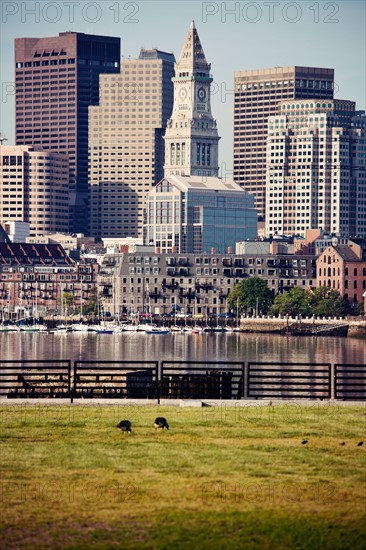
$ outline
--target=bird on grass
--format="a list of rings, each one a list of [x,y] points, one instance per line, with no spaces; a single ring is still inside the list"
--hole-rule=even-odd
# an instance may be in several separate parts
[[[132,431],[132,425],[130,421],[128,420],[121,420],[117,426],[116,427],[120,429],[123,432],[131,433]]]
[[[308,440],[303,440],[302,443],[304,445],[308,443]]]
[[[168,431],[169,429],[169,425],[165,417],[157,417],[154,422],[154,426],[155,430],[159,428],[164,429],[165,427]]]
[[[361,447],[363,445],[363,441],[361,441],[356,445],[359,447]]]
[[[340,444],[341,446],[345,446],[347,444],[345,442],[341,442]]]

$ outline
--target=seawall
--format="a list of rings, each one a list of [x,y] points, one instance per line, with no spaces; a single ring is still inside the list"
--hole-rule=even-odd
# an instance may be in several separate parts
[[[323,319],[317,318],[270,318],[266,317],[256,318],[252,318],[248,317],[240,320],[240,331],[245,332],[270,333],[297,335],[333,335],[366,338],[366,320],[355,321],[346,319],[336,318]]]

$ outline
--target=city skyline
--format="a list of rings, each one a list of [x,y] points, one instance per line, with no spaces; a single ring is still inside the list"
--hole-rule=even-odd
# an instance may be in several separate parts
[[[14,39],[23,36],[47,37],[69,30],[93,34],[103,34],[122,37],[122,59],[130,56],[136,59],[141,47],[172,51],[177,59],[180,54],[182,45],[181,40],[191,19],[195,20],[206,54],[212,65],[213,80],[212,89],[212,108],[221,134],[219,162],[222,176],[232,176],[233,148],[233,103],[234,71],[296,65],[335,68],[335,98],[356,100],[356,109],[365,109],[365,69],[364,65],[365,37],[365,6],[360,2],[204,2],[200,3],[188,2],[137,2],[117,3],[108,1],[103,3],[91,2],[40,3],[34,2],[5,2],[2,6],[1,31],[1,72],[2,90],[1,115],[2,124],[0,130],[7,137],[9,146],[15,142],[14,87]]]

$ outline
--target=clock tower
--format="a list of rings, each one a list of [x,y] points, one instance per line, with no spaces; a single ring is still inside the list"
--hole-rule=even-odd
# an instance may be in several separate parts
[[[164,171],[165,177],[172,175],[191,175],[218,177],[218,143],[219,139],[216,122],[212,116],[211,109],[210,86],[213,79],[210,74],[211,65],[207,63],[194,22],[192,22],[179,60],[175,65],[174,90],[174,103],[172,115],[168,121],[165,136],[165,162]]]

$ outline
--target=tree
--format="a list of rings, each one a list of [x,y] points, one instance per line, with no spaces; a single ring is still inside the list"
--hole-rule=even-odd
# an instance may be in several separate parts
[[[279,295],[275,298],[273,307],[270,312],[274,315],[281,315],[283,316],[288,315],[292,317],[299,315],[304,316],[312,316],[312,308],[311,306],[312,296],[310,292],[299,287],[294,287],[286,293]]]
[[[344,300],[337,291],[332,289],[329,287],[323,287],[325,286],[316,288],[313,292],[312,299],[312,306],[313,314],[319,316],[328,316],[333,317],[345,315],[347,312],[347,305]]]
[[[69,310],[73,306],[74,302],[74,296],[71,292],[64,291],[60,295],[58,300],[61,306],[61,310],[66,310],[67,314]]]
[[[86,315],[93,314],[91,315],[96,315],[98,312],[98,295],[97,288],[94,286],[90,289],[89,298],[85,305],[84,304],[83,310]]]
[[[255,310],[264,314],[266,314],[273,303],[273,295],[270,289],[269,289],[266,281],[257,277],[252,277],[238,283],[230,293],[227,300],[228,305],[230,309],[234,310],[238,309],[240,313],[249,309]]]

